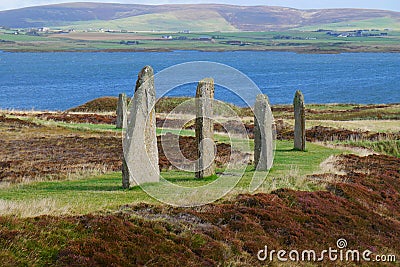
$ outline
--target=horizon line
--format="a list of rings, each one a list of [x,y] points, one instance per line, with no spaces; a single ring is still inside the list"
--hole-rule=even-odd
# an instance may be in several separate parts
[[[241,4],[219,3],[212,2],[206,3],[171,3],[161,4],[149,3],[151,4],[133,3],[107,2],[77,1],[75,2],[67,2],[32,5],[14,8],[8,9],[0,9],[0,12],[7,11],[38,7],[54,6],[58,5],[79,4],[106,4],[123,5],[154,6],[184,6],[197,5],[197,6],[201,5],[205,6],[210,5],[229,6],[252,7],[278,7],[299,10],[334,10],[347,9],[370,10],[378,10],[396,12],[400,12],[400,11],[391,9],[377,8],[353,7],[337,7],[315,8],[299,8],[287,6],[282,5],[282,6],[278,5],[256,4],[253,5],[249,4]]]

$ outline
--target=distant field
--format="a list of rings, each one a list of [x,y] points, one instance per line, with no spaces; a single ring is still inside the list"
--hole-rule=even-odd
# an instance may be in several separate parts
[[[157,40],[157,39],[161,40],[163,39],[159,36],[144,35],[136,34],[123,34],[107,33],[85,32],[71,32],[73,33],[65,34],[50,35],[47,37],[54,38],[62,38],[74,40],[95,41],[110,41],[118,39],[119,40]]]
[[[369,37],[350,37],[346,38],[330,36],[324,32],[306,32],[302,31],[268,32],[201,32],[188,34],[173,32],[130,32],[124,33],[90,32],[77,31],[66,34],[48,34],[42,33],[38,36],[30,36],[23,32],[17,35],[0,30],[0,50],[7,51],[121,51],[157,51],[180,50],[223,51],[249,50],[258,51],[292,51],[302,53],[329,53],[352,52],[400,52],[400,32],[394,31],[387,32],[389,36]],[[165,35],[171,36],[172,39],[163,39]]]

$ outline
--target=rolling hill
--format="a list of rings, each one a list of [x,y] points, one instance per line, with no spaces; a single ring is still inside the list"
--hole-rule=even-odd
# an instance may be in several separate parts
[[[177,31],[187,29],[193,31],[262,31],[296,29],[310,29],[342,27],[357,27],[377,25],[373,28],[383,28],[400,29],[400,12],[380,10],[358,9],[330,9],[300,10],[291,8],[267,6],[242,6],[211,4],[185,5],[149,5],[94,3],[69,3],[67,4],[60,4],[25,8],[0,12],[0,26],[15,28],[48,27],[72,27],[78,29],[98,28],[152,31]]]

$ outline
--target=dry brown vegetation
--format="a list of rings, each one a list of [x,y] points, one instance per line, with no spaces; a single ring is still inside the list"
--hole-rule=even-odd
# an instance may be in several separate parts
[[[231,151],[231,145],[224,143],[217,143],[216,146],[217,149],[216,154],[215,163],[217,167],[221,168],[227,165],[228,162],[232,161],[232,158],[240,159],[244,162],[250,158],[248,154],[242,153],[238,151]],[[195,137],[183,136],[179,136],[179,147],[184,157],[189,160],[193,161],[198,159],[197,150],[197,145]],[[165,144],[161,145],[161,138],[158,136],[159,159],[159,164],[160,170],[166,170],[177,169],[171,165],[170,160],[177,162],[177,158],[173,157],[169,160],[165,155],[163,150],[163,146],[170,144],[174,138],[174,134],[167,133],[162,140]],[[235,153],[235,156],[231,158],[231,153]],[[235,164],[235,161],[230,163]]]
[[[340,237],[347,240],[349,249],[371,250],[374,254],[400,254],[400,182],[400,160],[393,157],[373,155],[366,157],[349,155],[339,157],[338,168],[346,172],[327,184],[328,191],[304,192],[285,189],[276,190],[270,194],[240,195],[234,199],[197,208],[173,208],[164,206],[141,204],[122,206],[119,212],[106,214],[60,217],[43,216],[34,218],[20,219],[12,217],[0,217],[0,246],[9,248],[0,255],[1,262],[6,265],[19,265],[30,264],[68,266],[74,265],[97,266],[206,266],[226,265],[261,266],[270,262],[261,262],[257,260],[257,252],[266,245],[269,249],[302,250],[314,249],[319,252],[330,247],[336,248],[336,242]],[[330,262],[325,257],[324,266],[337,266],[344,262]],[[325,173],[312,179],[325,179]],[[362,264],[373,266],[374,262]]]
[[[114,97],[101,97],[88,102],[84,104],[69,110],[67,111],[74,112],[115,112],[115,111],[117,107],[118,98]]]
[[[17,112],[8,112],[6,116],[0,116],[0,127],[1,137],[0,148],[3,153],[0,157],[0,180],[6,180],[10,182],[16,182],[28,180],[40,180],[65,179],[76,173],[101,173],[120,170],[121,144],[121,136],[116,132],[105,131],[100,134],[95,132],[74,130],[34,123],[33,117],[42,121],[52,121],[69,123],[114,124],[116,119],[114,112],[100,114],[92,112],[99,111],[115,111],[117,98],[105,97],[89,102],[71,110],[76,111],[89,111],[93,113],[74,113],[70,111],[58,113],[48,112],[41,113]],[[308,141],[352,141],[348,145],[353,145],[371,148],[377,147],[383,154],[386,150],[393,155],[398,155],[398,145],[395,140],[400,140],[400,132],[383,133],[319,126],[313,126],[306,131]],[[366,116],[373,114],[390,114],[398,109],[398,105],[346,106],[342,107],[333,105],[323,109],[315,105],[307,109],[307,116],[338,116],[355,114],[359,116],[361,111]],[[279,117],[286,119],[276,119],[277,140],[293,140],[293,130],[286,118],[291,116],[292,108],[284,106],[274,106],[273,111]],[[166,98],[158,101],[156,109],[163,112],[167,112],[188,99],[184,98],[170,99]],[[195,143],[193,138],[181,136],[180,145],[187,157],[193,161],[196,157],[193,148]],[[220,144],[216,147],[218,151],[217,164],[221,168],[229,157],[230,148]],[[160,169],[165,170],[171,169],[171,165],[164,155],[160,145]],[[245,126],[250,138],[252,138],[254,125],[249,121]],[[385,142],[383,149],[381,144],[360,144],[354,142],[375,141]],[[162,126],[165,120],[162,116],[157,118],[157,127]],[[215,130],[221,132],[225,131],[221,124],[215,124]],[[193,124],[186,123],[186,129],[193,129]],[[243,109],[244,115],[249,115],[250,109]],[[176,124],[182,124],[182,120],[176,119]],[[10,115],[28,118],[26,119],[19,119]],[[397,148],[393,146],[397,144]]]
[[[46,126],[15,118],[0,116],[0,157],[0,182],[10,182],[15,183],[25,181],[66,179],[77,173],[81,174],[102,173],[121,170],[122,143],[121,134],[116,132],[106,131],[101,132],[81,131],[54,126]],[[82,121],[84,115],[76,114],[72,116],[65,114],[38,114],[36,116],[53,120],[66,119],[67,122],[95,122],[90,114]],[[192,160],[197,159],[194,137],[180,137],[180,145],[183,155]],[[230,155],[230,144],[217,144],[217,166],[221,167],[228,162]],[[159,161],[160,169],[165,170],[171,169],[171,164],[164,154],[160,137],[158,137],[160,157]],[[107,115],[92,115],[96,118],[108,118]],[[102,123],[108,122],[100,119]]]
[[[346,104],[340,104],[322,105],[312,104],[310,105],[306,105],[306,113],[307,119],[314,120],[331,120],[340,121],[359,120],[372,119],[381,120],[385,119],[400,120],[400,104],[390,104],[368,105]],[[272,106],[272,110],[276,118],[289,119],[293,119],[293,107],[289,105],[279,105],[275,106]]]
[[[69,130],[58,127],[48,127],[23,120],[14,118],[7,118],[3,116],[0,119],[0,151],[2,151],[0,158],[0,181],[19,182],[27,180],[46,179],[50,180],[57,179],[64,179],[74,173],[96,172],[101,173],[119,170],[120,160],[119,156],[121,152],[121,139],[115,134],[111,133],[107,135]]]
[[[298,183],[308,180],[327,190],[310,192],[282,189],[274,190],[270,193],[232,195],[216,203],[196,208],[174,208],[163,205],[138,203],[133,200],[123,201],[124,205],[107,212],[103,211],[79,216],[70,216],[68,204],[63,206],[53,198],[12,200],[2,199],[0,205],[3,213],[21,216],[0,216],[0,262],[5,266],[29,265],[64,266],[233,266],[262,266],[270,263],[257,261],[257,252],[266,245],[271,249],[312,249],[319,251],[335,246],[338,238],[346,238],[349,249],[371,250],[374,254],[391,254],[400,256],[400,158],[376,154],[363,157],[352,155],[341,155],[330,158],[321,172],[300,179],[297,171],[288,172],[290,182]],[[78,113],[4,112],[0,120],[0,183],[42,180],[64,179],[77,174],[81,177],[89,173],[101,173],[120,170],[122,147],[121,132],[106,130],[80,130],[67,127],[68,123],[110,124],[115,122],[115,114]],[[307,130],[307,141],[356,140],[400,140],[397,132],[382,133],[344,129],[315,125]],[[393,116],[396,105],[370,107],[365,105],[359,108],[330,106],[326,110],[315,106],[308,109],[309,116],[348,116],[354,118],[374,116],[378,113]],[[279,117],[276,121],[278,139],[293,139],[293,130],[289,121],[292,111],[284,107],[276,107],[274,111]],[[183,155],[193,161],[197,156],[194,137],[180,136],[179,143]],[[217,165],[222,168],[232,153],[228,144],[217,144]],[[159,163],[162,170],[170,170],[171,166],[159,144]],[[82,106],[82,111],[101,109],[103,99]],[[175,103],[164,102],[157,107],[161,110],[169,110],[180,101],[174,99]],[[115,99],[104,99],[110,109],[116,104]],[[245,122],[246,130],[252,134],[252,122]],[[330,262],[326,260],[323,265],[338,266],[340,262]],[[223,131],[222,125],[216,124],[216,131]],[[158,126],[163,125],[162,115],[157,121]],[[36,216],[42,214],[53,214],[61,216]],[[174,137],[169,133],[166,139]],[[238,155],[243,158],[249,155]]]

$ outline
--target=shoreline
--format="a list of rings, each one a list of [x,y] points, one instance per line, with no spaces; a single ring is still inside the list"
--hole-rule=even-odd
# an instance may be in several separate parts
[[[152,53],[156,52],[165,53],[169,53],[181,51],[190,52],[188,51],[203,52],[290,52],[298,54],[335,54],[358,53],[400,53],[400,48],[384,50],[353,49],[351,50],[347,49],[333,50],[321,50],[316,48],[310,49],[243,49],[196,49],[192,48],[184,49],[158,48],[138,49],[89,49],[85,50],[73,49],[50,49],[46,50],[42,49],[0,49],[0,53]]]

